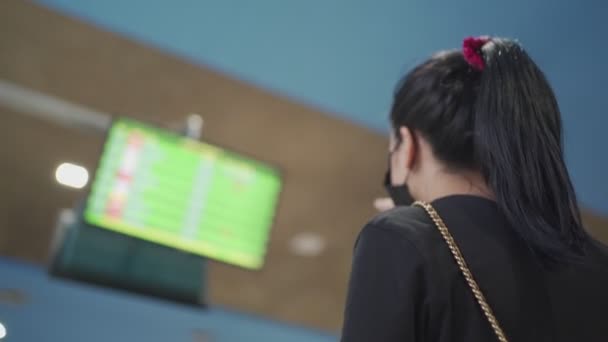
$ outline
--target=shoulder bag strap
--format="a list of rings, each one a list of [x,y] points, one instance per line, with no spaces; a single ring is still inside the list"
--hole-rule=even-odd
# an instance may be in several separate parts
[[[499,341],[502,342],[509,342],[486,299],[473,276],[459,248],[442,219],[432,205],[428,203],[417,201],[413,205],[418,206],[424,209],[430,217],[438,230],[450,249],[452,255],[467,283]]]

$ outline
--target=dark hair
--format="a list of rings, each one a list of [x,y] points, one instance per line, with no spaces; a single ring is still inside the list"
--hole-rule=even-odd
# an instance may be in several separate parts
[[[583,228],[576,198],[563,157],[561,116],[555,96],[545,76],[520,45],[509,39],[494,38],[481,49],[486,66],[483,71],[476,70],[469,65],[460,51],[450,51],[437,54],[413,69],[398,85],[391,113],[391,123],[399,138],[398,127],[405,126],[422,135],[432,146],[434,154],[450,168],[460,168],[480,171],[494,194],[498,205],[516,232],[543,261],[556,262],[571,260],[582,254],[587,235]]]

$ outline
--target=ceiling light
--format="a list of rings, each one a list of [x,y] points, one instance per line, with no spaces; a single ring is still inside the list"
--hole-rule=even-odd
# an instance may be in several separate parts
[[[5,326],[0,322],[0,339],[4,339],[2,338],[6,337],[7,333]]]
[[[69,163],[63,163],[58,166],[56,170],[55,175],[57,182],[63,185],[70,187],[79,189],[84,187],[87,183],[89,178],[89,174],[87,170],[83,167],[75,164]]]
[[[326,244],[325,240],[320,234],[311,232],[304,232],[296,234],[289,242],[289,247],[292,253],[299,256],[312,257],[317,256],[321,254],[325,248]]]

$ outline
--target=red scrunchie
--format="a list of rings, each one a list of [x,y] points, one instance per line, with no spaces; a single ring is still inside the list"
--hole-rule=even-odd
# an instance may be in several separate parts
[[[462,51],[465,59],[470,66],[474,69],[479,71],[483,71],[485,67],[485,63],[481,49],[486,43],[490,41],[490,37],[486,36],[479,37],[468,37],[463,40]]]

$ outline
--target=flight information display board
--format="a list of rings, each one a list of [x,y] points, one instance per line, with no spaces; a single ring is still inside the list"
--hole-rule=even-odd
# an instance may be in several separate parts
[[[196,141],[129,119],[118,119],[112,124],[84,210],[85,221],[89,224],[249,269],[259,269],[263,264],[269,233],[273,222],[282,182],[279,171],[271,166],[212,145]]]

